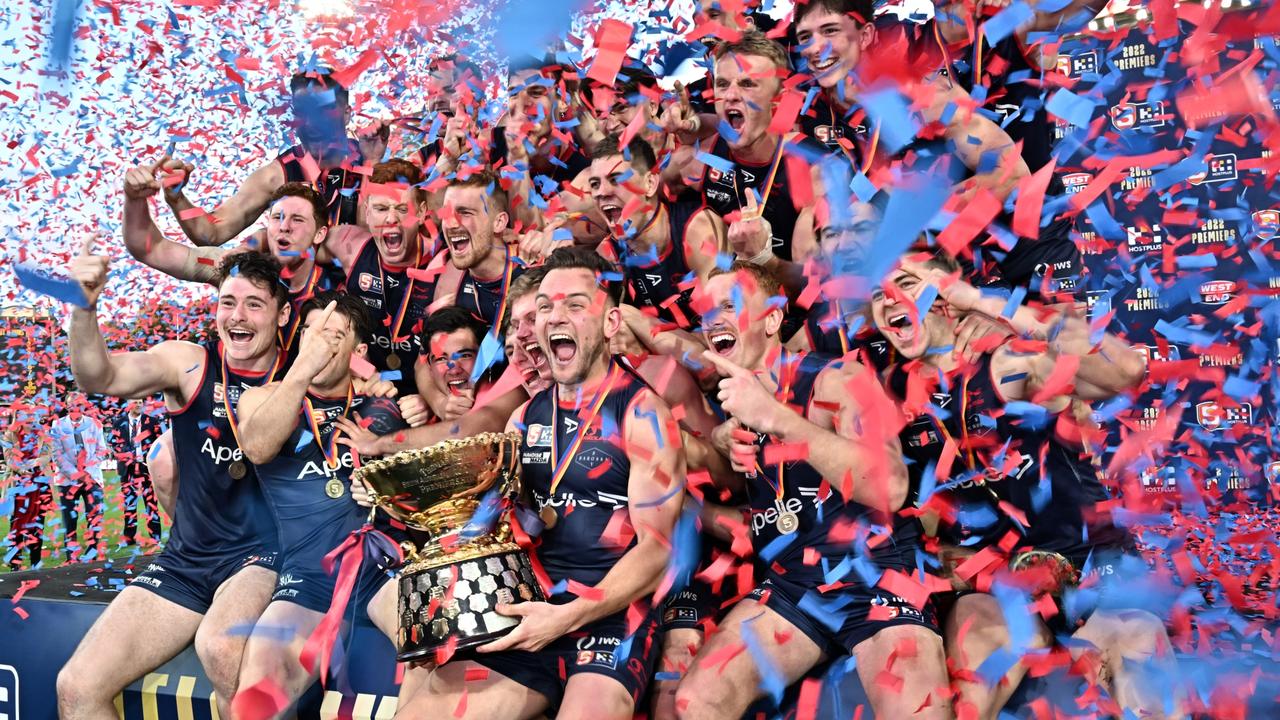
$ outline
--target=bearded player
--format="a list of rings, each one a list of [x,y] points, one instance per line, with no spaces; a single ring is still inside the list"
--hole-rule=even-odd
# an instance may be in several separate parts
[[[530,718],[544,713],[569,717],[631,718],[648,683],[657,649],[654,593],[668,564],[670,537],[683,500],[684,460],[669,409],[641,381],[607,355],[608,340],[620,329],[617,289],[606,281],[618,272],[595,252],[582,248],[566,248],[553,252],[536,295],[536,335],[545,353],[555,385],[539,393],[512,416],[508,430],[521,432],[523,476],[544,525],[530,552],[549,580],[549,601],[500,606],[500,611],[523,619],[512,633],[481,648],[474,658],[440,665],[422,690],[400,711],[410,716],[428,711],[480,718]]]
[[[183,480],[176,496],[173,525],[163,551],[121,592],[97,620],[57,678],[59,712],[62,718],[116,718],[114,699],[129,684],[166,662],[192,643],[214,687],[221,714],[227,715],[247,637],[236,629],[251,625],[266,607],[275,583],[276,532],[256,480],[238,445],[233,413],[244,390],[268,382],[284,362],[275,338],[290,316],[278,262],[258,253],[237,253],[223,260],[215,318],[218,340],[203,345],[166,340],[144,352],[109,353],[97,320],[96,304],[107,278],[108,258],[92,254],[88,243],[70,269],[84,291],[87,307],[73,310],[69,330],[71,366],[79,387],[86,392],[141,399],[163,392],[172,424],[174,453],[181,461]]]

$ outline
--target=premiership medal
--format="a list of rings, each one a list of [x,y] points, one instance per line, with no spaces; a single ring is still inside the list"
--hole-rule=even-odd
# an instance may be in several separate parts
[[[558,515],[554,508],[549,505],[543,507],[539,513],[539,516],[543,523],[545,529],[550,529],[554,528],[558,521]]]
[[[391,370],[398,370],[401,366],[402,362],[398,354],[392,353],[387,356],[385,361],[387,368]]]
[[[228,469],[229,476],[237,480],[243,479],[247,473],[247,465],[242,461],[237,460],[231,463]]]
[[[785,536],[796,532],[799,527],[799,520],[798,515],[794,512],[788,511],[780,514],[775,524],[778,531]]]
[[[325,486],[325,492],[328,497],[333,499],[337,499],[343,496],[345,489],[343,484],[339,479],[335,478],[329,480]]]

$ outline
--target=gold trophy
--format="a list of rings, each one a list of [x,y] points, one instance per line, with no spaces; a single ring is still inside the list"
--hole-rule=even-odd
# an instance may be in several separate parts
[[[520,433],[487,433],[464,439],[445,441],[424,449],[405,451],[354,470],[353,479],[363,481],[370,489],[375,503],[409,527],[426,534],[425,544],[403,543],[407,558],[399,578],[399,662],[423,659],[456,640],[455,653],[465,651],[508,634],[520,619],[497,614],[495,605],[545,599],[527,554],[514,542],[506,515],[495,517],[491,527],[478,527],[477,512],[485,495],[496,488],[499,498],[512,498],[520,493],[519,474]]]

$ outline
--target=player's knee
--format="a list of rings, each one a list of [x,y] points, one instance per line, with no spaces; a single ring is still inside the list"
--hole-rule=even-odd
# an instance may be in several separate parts
[[[85,710],[96,705],[101,694],[108,691],[101,679],[94,676],[89,668],[77,661],[80,655],[75,655],[59,672],[56,679],[56,692],[60,718],[76,718]]]
[[[229,697],[234,693],[242,659],[243,640],[230,638],[216,633],[197,633],[194,643],[195,651],[209,679],[219,693]]]
[[[619,687],[615,690],[593,689],[588,698],[563,704],[555,717],[559,720],[619,720],[631,718],[635,715],[635,704],[626,691]]]
[[[1155,614],[1141,610],[1127,610],[1114,615],[1112,621],[1113,631],[1109,637],[1113,653],[1127,660],[1145,660],[1166,651],[1167,635],[1164,623]]]
[[[733,700],[726,691],[725,683],[710,677],[703,678],[695,671],[682,680],[676,690],[674,711],[675,717],[681,720],[699,720],[733,715],[731,705]]]

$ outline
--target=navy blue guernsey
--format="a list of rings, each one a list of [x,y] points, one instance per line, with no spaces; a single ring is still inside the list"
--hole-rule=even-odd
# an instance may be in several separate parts
[[[723,218],[747,206],[747,188],[753,189],[762,197],[765,193],[765,184],[772,174],[772,186],[764,206],[763,216],[772,228],[772,249],[775,256],[788,261],[793,259],[792,240],[799,213],[792,200],[788,185],[788,174],[782,166],[782,157],[762,165],[754,165],[733,161],[728,142],[718,135],[709,153],[733,164],[733,170],[727,173],[709,165],[704,169],[701,190],[706,205]]]
[[[860,170],[864,162],[862,155],[861,143],[866,142],[867,126],[862,120],[864,113],[859,112],[856,106],[847,111],[840,110],[820,93],[815,96],[808,110],[797,118],[802,131],[811,139],[820,144],[831,154],[845,157],[856,170]]]
[[[463,271],[455,299],[455,305],[465,308],[478,317],[482,318],[487,325],[494,326],[505,302],[505,297],[510,283],[522,275],[525,267],[508,259],[510,278],[505,273],[492,280],[480,280],[469,270]]]
[[[1010,531],[1023,536],[1017,548],[1056,551],[1080,563],[1093,547],[1119,545],[1125,541],[1125,533],[1108,522],[1091,522],[1085,518],[1095,504],[1109,499],[1095,469],[1079,450],[1058,439],[1051,422],[1037,429],[1004,410],[1005,400],[998,390],[991,363],[993,355],[987,352],[966,374],[956,374],[940,386],[935,369],[918,369],[923,390],[938,412],[921,414],[908,423],[901,436],[903,452],[911,479],[912,497],[916,498],[927,467],[936,466],[950,437],[959,449],[948,480],[939,480],[934,493],[942,493],[943,504],[952,507],[939,524],[938,537],[945,543],[977,550],[997,543]],[[889,370],[889,388],[898,398],[906,398],[912,372],[897,364]],[[1003,501],[1026,517],[1028,528],[999,506]]]
[[[629,302],[639,307],[655,308],[660,318],[686,329],[699,325],[700,317],[692,308],[692,290],[697,278],[691,270],[685,253],[686,234],[689,223],[706,206],[697,198],[665,203],[670,229],[668,245],[661,254],[652,251],[647,254],[632,252],[625,241],[611,240],[613,250],[621,261],[626,281],[626,291]]]
[[[313,180],[303,166],[302,159],[306,154],[301,145],[296,145],[283,152],[276,160],[282,167],[286,182],[302,182],[311,185],[322,197],[328,210],[330,227],[342,224],[356,225],[357,221],[357,209],[362,175],[351,168],[364,164],[358,146],[354,141],[349,141],[350,147],[348,160],[340,167],[329,169]]]
[[[789,580],[807,587],[815,587],[837,581],[855,583],[859,577],[846,562],[863,552],[880,568],[907,568],[913,565],[912,551],[919,537],[915,522],[896,523],[891,535],[885,539],[884,518],[878,518],[870,508],[844,499],[828,481],[806,461],[800,460],[778,464],[765,464],[764,458],[771,440],[766,438],[757,474],[746,483],[751,516],[752,542],[756,555],[763,563]],[[802,355],[784,354],[779,367],[779,398],[807,417],[817,377],[836,359],[828,355],[811,353]],[[876,546],[869,551],[857,549],[850,526],[855,523],[863,525],[872,535],[868,539]],[[816,551],[821,562],[806,562],[806,552]],[[842,530],[850,537],[831,537],[832,530]],[[829,579],[826,573],[835,571]]]
[[[395,384],[401,396],[417,392],[413,369],[420,351],[417,337],[434,295],[434,282],[411,278],[405,268],[389,268],[383,265],[375,241],[369,239],[362,247],[347,273],[346,288],[348,293],[361,299],[369,308],[372,320],[373,337],[368,346],[368,359],[378,370],[400,371],[401,377]],[[391,336],[402,306],[404,310],[394,343]],[[406,300],[406,290],[410,293]]]
[[[185,408],[169,413],[172,424],[174,451],[182,478],[175,503],[173,522],[165,548],[165,553],[176,553],[191,561],[208,561],[210,568],[230,557],[239,558],[258,552],[276,551],[276,531],[258,481],[237,443],[227,413],[227,405],[234,411],[244,390],[265,384],[268,373],[248,374],[226,368],[225,373],[218,343],[203,344],[205,355],[203,380]]]
[[[647,385],[628,368],[616,363],[611,366],[612,381],[594,423],[584,428],[584,418],[591,415],[592,396],[567,406],[556,399],[556,385],[532,397],[523,414],[524,437],[521,443],[522,482],[546,520],[551,511],[556,515],[541,534],[534,554],[553,583],[571,580],[590,586],[598,584],[626,551],[635,545],[634,536],[625,547],[610,544],[605,534],[618,513],[627,518],[630,465],[624,442],[626,422],[638,420],[629,416],[632,402]],[[568,466],[552,494],[552,483],[560,459],[556,453],[565,455]],[[558,593],[550,601],[560,603],[574,599],[572,594]],[[582,432],[577,452],[567,453]]]
[[[368,429],[378,435],[393,433],[406,427],[394,399],[353,396],[348,409],[346,397],[324,398],[307,393],[320,435],[314,435],[305,404],[297,416],[294,429],[274,460],[257,466],[258,475],[279,532],[280,549],[286,566],[304,565],[316,569],[325,555],[365,522],[369,511],[357,505],[350,495],[350,479],[353,468],[353,457],[349,446],[336,445],[336,469],[326,464],[325,452],[330,446],[337,418],[345,415],[363,423],[368,420]],[[334,479],[341,483],[342,492],[335,498],[325,491]]]

